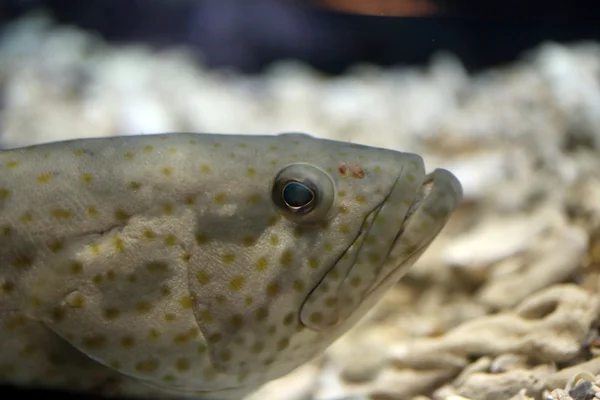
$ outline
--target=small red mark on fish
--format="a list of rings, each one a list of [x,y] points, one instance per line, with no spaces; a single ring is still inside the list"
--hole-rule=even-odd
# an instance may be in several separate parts
[[[361,179],[364,178],[365,173],[363,169],[359,166],[349,167],[347,164],[343,163],[338,166],[338,171],[340,175],[347,176],[351,173],[351,175],[355,178]]]
[[[352,171],[353,176],[359,179],[365,178],[364,177],[365,174],[364,171],[361,167],[354,167]]]

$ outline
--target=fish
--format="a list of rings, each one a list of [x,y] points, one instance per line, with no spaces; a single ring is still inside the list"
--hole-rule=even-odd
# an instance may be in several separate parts
[[[303,133],[288,132],[276,135],[170,133],[76,139],[0,151],[0,383],[21,387],[38,387],[114,396],[156,398],[239,399],[314,358],[359,321],[404,274],[434,240],[462,200],[462,185],[452,173],[442,168],[426,173],[423,159],[416,154],[320,138]]]

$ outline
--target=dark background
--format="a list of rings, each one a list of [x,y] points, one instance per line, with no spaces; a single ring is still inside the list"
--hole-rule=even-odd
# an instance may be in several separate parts
[[[325,72],[336,74],[359,62],[368,62],[385,66],[400,64],[424,64],[437,50],[447,50],[458,56],[469,70],[476,70],[512,61],[525,51],[545,41],[567,42],[588,39],[600,40],[599,0],[528,0],[201,0],[0,0],[0,23],[5,23],[35,9],[46,8],[58,21],[98,32],[106,39],[113,42],[146,42],[158,48],[178,44],[186,44],[197,50],[199,60],[209,67],[232,67],[247,73],[259,72],[275,61],[286,58],[301,60]],[[342,7],[352,8],[353,3],[377,15],[389,15],[402,4],[402,17],[386,17],[335,12]],[[427,13],[419,12],[424,4],[434,11]]]

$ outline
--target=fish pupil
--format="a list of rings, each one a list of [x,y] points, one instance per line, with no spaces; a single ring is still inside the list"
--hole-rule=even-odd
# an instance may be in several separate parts
[[[309,187],[302,183],[296,181],[292,181],[285,185],[282,191],[282,196],[284,201],[287,206],[294,210],[302,209],[308,206],[314,201],[315,195],[313,191]]]

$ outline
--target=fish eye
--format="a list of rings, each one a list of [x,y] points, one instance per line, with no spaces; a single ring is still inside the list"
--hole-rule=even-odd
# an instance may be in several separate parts
[[[330,208],[333,202],[335,192],[333,182],[330,176],[320,169],[308,164],[294,164],[284,167],[277,175],[274,181],[272,191],[272,200],[278,210],[284,217],[297,222],[312,222],[323,219]]]
[[[300,211],[309,211],[306,209],[312,208],[316,196],[314,191],[304,183],[297,181],[291,181],[286,183],[282,191],[282,199],[289,209],[295,212]]]

